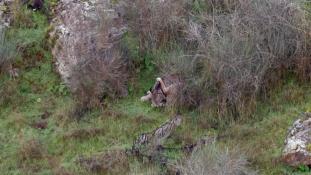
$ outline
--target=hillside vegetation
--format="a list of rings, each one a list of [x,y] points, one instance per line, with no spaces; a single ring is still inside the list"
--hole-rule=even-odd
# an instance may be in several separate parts
[[[280,159],[288,127],[304,112],[311,112],[311,42],[310,10],[311,4],[307,1],[283,0],[233,1],[195,0],[117,0],[110,3],[111,8],[122,9],[119,15],[128,28],[117,47],[104,56],[96,54],[89,48],[77,49],[83,60],[77,64],[72,74],[72,79],[65,81],[56,65],[58,61],[51,51],[57,49],[61,52],[64,48],[56,47],[58,37],[51,37],[54,29],[52,19],[59,14],[56,9],[62,0],[44,1],[44,6],[36,11],[17,0],[12,5],[10,13],[11,19],[10,27],[0,29],[0,172],[5,175],[18,174],[51,174],[60,175],[83,174],[174,174],[176,170],[185,175],[205,174],[210,175],[279,174],[310,174],[311,170],[308,166],[290,167],[282,163]],[[165,149],[161,154],[143,158],[128,155],[127,151],[132,148],[134,140],[143,133],[150,132],[179,113],[182,117],[182,124],[161,145]],[[174,97],[175,101],[161,108],[154,108],[148,103],[141,102],[140,97],[154,85],[156,77],[177,76],[182,83]],[[98,14],[104,22],[96,31],[104,37],[92,43],[98,47],[107,43],[106,36],[113,22],[105,15]],[[216,141],[188,154],[180,148],[186,145],[192,145],[201,139],[207,137],[216,137]]]

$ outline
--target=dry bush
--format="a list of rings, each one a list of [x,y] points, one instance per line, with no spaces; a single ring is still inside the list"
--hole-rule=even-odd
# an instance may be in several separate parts
[[[100,106],[101,102],[105,97],[114,98],[125,96],[127,95],[127,88],[126,83],[127,79],[127,75],[124,63],[118,54],[112,53],[105,53],[108,55],[103,58],[96,58],[87,60],[83,62],[78,63],[72,74],[70,81],[70,86],[73,93],[78,103],[77,109],[85,110],[93,107]]]
[[[69,78],[65,80],[76,100],[77,104],[74,114],[75,117],[80,117],[88,110],[92,108],[101,106],[103,99],[107,97],[113,99],[127,95],[127,81],[128,77],[127,68],[127,63],[120,52],[118,42],[124,31],[115,27],[111,17],[108,14],[102,15],[100,11],[96,11],[96,15],[100,15],[100,19],[88,23],[87,21],[81,21],[82,28],[77,29],[78,34],[75,39],[67,43],[62,43],[63,53],[66,55],[72,56],[72,66],[69,72]],[[77,28],[81,25],[76,24]]]
[[[164,80],[169,79],[173,79],[170,77],[174,77],[179,81],[173,81],[174,83],[178,82],[179,86],[177,87],[178,91],[175,94],[173,98],[175,98],[172,104],[168,104],[172,108],[176,108],[178,109],[186,107],[198,107],[201,103],[205,97],[201,88],[200,73],[203,63],[197,58],[193,57],[189,55],[185,55],[181,52],[175,52],[177,53],[172,53],[158,61],[157,64],[159,68],[161,76]]]
[[[235,118],[242,116],[249,116],[255,108],[258,95],[262,95],[284,79],[284,74],[293,71],[293,67],[301,66],[297,72],[308,73],[310,65],[304,63],[310,60],[309,46],[307,42],[310,25],[306,18],[306,13],[297,1],[287,0],[232,1],[229,5],[223,4],[221,0],[216,3],[216,1],[207,1],[209,7],[213,7],[211,13],[207,10],[198,14],[195,18],[189,20],[187,40],[197,46],[195,56],[179,56],[177,60],[170,58],[172,67],[169,72],[177,73],[181,73],[186,82],[185,89],[181,94],[186,101],[194,104],[203,108],[214,106],[217,108],[216,112],[221,116],[232,116]],[[295,64],[299,61],[303,63]],[[305,58],[304,60],[298,58]]]
[[[101,154],[99,155],[95,155],[88,158],[83,157],[79,157],[77,161],[80,165],[81,166],[87,170],[93,173],[102,174],[125,174],[129,172],[129,164],[127,156],[122,150],[113,150]]]
[[[185,22],[181,19],[185,17],[185,7],[187,1],[183,0],[133,0],[126,0],[125,7],[126,14],[125,16],[128,20],[129,26],[132,31],[138,36],[139,40],[139,46],[140,52],[144,53],[148,50],[154,51],[154,49],[167,46],[169,42],[176,41],[183,38],[179,37],[182,33],[184,23]]]
[[[239,151],[226,149],[222,150],[214,144],[211,145],[206,146],[192,153],[192,155],[177,166],[177,170],[178,169],[182,175],[245,175],[258,174],[249,168],[247,159],[242,155]]]

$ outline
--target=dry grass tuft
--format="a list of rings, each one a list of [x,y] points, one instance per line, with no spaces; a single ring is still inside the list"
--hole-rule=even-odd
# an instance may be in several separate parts
[[[19,54],[19,52],[17,42],[8,37],[5,29],[0,27],[0,73],[3,72],[9,73],[12,69],[12,64],[17,58]]]
[[[103,112],[103,117],[111,117],[116,119],[120,119],[126,116],[127,114],[122,112],[111,109],[105,109]]]
[[[104,134],[105,130],[104,128],[88,128],[84,129],[76,129],[68,132],[64,134],[63,138],[66,139],[86,139],[97,136],[103,134]]]
[[[135,124],[135,126],[138,126],[142,124],[142,123],[147,124],[151,124],[156,122],[156,119],[150,118],[144,115],[139,115],[134,118],[133,119],[133,120]]]
[[[53,174],[56,175],[74,175],[74,173],[72,173],[64,168],[65,167],[60,167],[56,169],[53,171]]]
[[[95,155],[88,158],[82,157],[80,157],[77,161],[82,167],[89,171],[93,173],[104,174],[125,174],[129,172],[129,164],[127,156],[124,151],[118,150],[112,150],[114,151],[109,151],[105,153],[99,155]]]
[[[248,166],[248,162],[244,156],[239,152],[235,150],[221,149],[214,144],[212,145],[206,146],[192,153],[190,157],[185,159],[183,163],[178,165],[177,168],[181,174],[188,175],[243,175],[247,174],[248,175],[253,175],[257,174],[256,172],[251,170]]]
[[[11,128],[16,128],[14,129],[20,130],[24,127],[27,126],[28,122],[27,124],[27,119],[20,113],[16,112],[12,112],[8,117],[9,118],[8,122],[8,126]]]
[[[43,159],[45,155],[45,152],[43,146],[39,141],[40,140],[35,139],[31,139],[27,141],[26,141],[23,143],[22,144],[19,151],[19,156],[21,161],[31,160],[34,159],[36,160]]]

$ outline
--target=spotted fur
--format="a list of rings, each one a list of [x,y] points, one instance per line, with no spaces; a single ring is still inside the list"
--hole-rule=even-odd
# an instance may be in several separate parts
[[[160,145],[162,141],[169,137],[172,132],[181,124],[181,120],[182,120],[181,116],[177,115],[177,116],[170,120],[165,123],[158,128],[152,131],[153,132],[145,133],[141,134],[134,142],[133,144],[132,151],[137,153],[140,152],[141,148],[144,147],[155,148]]]

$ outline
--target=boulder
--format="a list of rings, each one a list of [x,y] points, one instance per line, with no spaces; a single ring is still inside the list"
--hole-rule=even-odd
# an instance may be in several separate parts
[[[13,0],[0,0],[0,30],[5,28],[9,27],[10,23],[11,16],[10,13],[10,8],[13,2]]]
[[[117,12],[108,1],[104,0],[60,0],[55,10],[55,16],[52,23],[54,29],[50,34],[52,39],[56,39],[52,53],[56,60],[57,69],[65,83],[69,86],[73,86],[70,82],[75,66],[80,63],[88,61],[91,58],[105,58],[107,54],[109,54],[112,49],[116,47],[124,33],[126,33],[127,28],[120,16],[119,17]]]
[[[292,127],[289,128],[287,137],[285,141],[285,146],[282,155],[282,161],[288,165],[290,166],[297,167],[301,165],[311,166],[311,113],[304,113],[301,118],[295,121]]]

